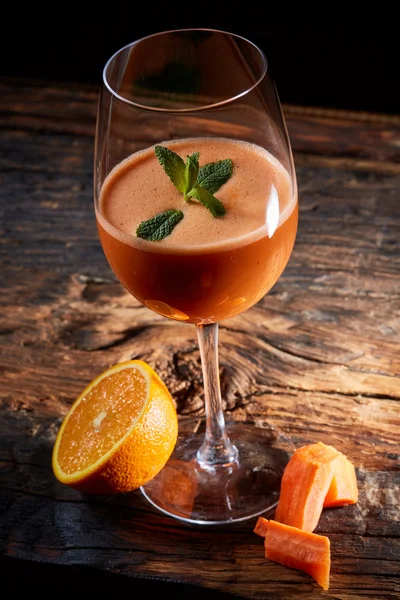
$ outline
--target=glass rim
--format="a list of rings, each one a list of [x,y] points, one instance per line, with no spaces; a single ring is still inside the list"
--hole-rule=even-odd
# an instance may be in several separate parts
[[[238,99],[246,95],[258,86],[265,77],[268,70],[268,64],[266,56],[262,49],[256,44],[244,36],[227,31],[218,29],[206,28],[181,28],[162,31],[144,36],[133,41],[118,49],[107,61],[102,72],[102,80],[106,88],[112,96],[127,105],[138,109],[162,113],[182,113],[195,112],[218,108],[233,103]],[[164,108],[145,105],[130,100],[119,94],[111,85],[107,79],[107,70],[112,63],[123,51],[136,45],[145,40],[164,35],[178,32],[203,32],[216,33],[242,40],[254,48],[259,54],[262,59],[263,65],[262,70],[260,75],[255,83],[239,93],[233,96],[215,103],[208,104],[186,108]]]

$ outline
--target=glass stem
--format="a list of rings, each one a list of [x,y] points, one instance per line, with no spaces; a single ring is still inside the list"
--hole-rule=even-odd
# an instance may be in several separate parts
[[[205,399],[206,429],[204,441],[197,453],[197,460],[201,465],[206,467],[219,466],[232,463],[237,459],[238,451],[229,439],[226,430],[221,397],[218,356],[218,323],[202,325],[196,325],[199,344],[202,366]]]

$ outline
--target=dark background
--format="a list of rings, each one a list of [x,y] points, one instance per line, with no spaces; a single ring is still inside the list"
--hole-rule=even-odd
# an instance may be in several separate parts
[[[287,22],[293,10],[287,5],[280,16],[271,16],[265,3],[254,5],[244,1],[239,4],[212,4],[213,9],[196,9],[196,4],[185,3],[185,8],[171,4],[171,8],[160,15],[160,5],[152,3],[142,5],[139,12],[139,4],[116,1],[107,3],[87,3],[83,1],[63,7],[53,3],[36,3],[29,9],[19,4],[14,9],[14,18],[3,19],[3,75],[29,77],[55,82],[59,81],[100,83],[103,66],[110,56],[121,47],[140,37],[163,30],[190,27],[216,28],[239,34],[258,44],[265,51],[282,103],[332,108],[400,114],[399,47],[395,16],[385,9],[385,21],[379,21],[379,5],[376,14],[355,18],[337,12],[333,2],[325,2],[319,10],[320,20],[299,19],[295,22]],[[8,28],[15,33],[11,44],[7,36]]]

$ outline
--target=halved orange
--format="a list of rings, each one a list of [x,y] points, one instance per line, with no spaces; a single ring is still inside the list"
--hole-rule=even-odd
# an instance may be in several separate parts
[[[178,431],[178,418],[173,400],[166,386],[154,370],[144,361],[132,360],[112,366],[92,381],[75,401],[66,416],[58,432],[53,450],[52,461],[53,471],[58,481],[87,493],[110,494],[129,492],[145,484],[158,474],[165,465],[175,447]]]

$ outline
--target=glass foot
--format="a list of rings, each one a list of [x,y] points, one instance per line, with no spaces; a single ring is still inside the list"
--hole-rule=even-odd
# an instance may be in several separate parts
[[[280,431],[270,427],[261,429],[253,424],[232,421],[226,423],[228,436],[238,451],[238,460],[225,466],[207,467],[199,464],[196,458],[196,453],[204,440],[205,424],[204,419],[190,419],[180,421],[178,439],[173,454],[161,472],[140,489],[149,502],[166,514],[186,522],[199,525],[211,525],[240,522],[257,516],[276,507],[279,495],[281,478],[285,467],[294,450],[294,444]]]

